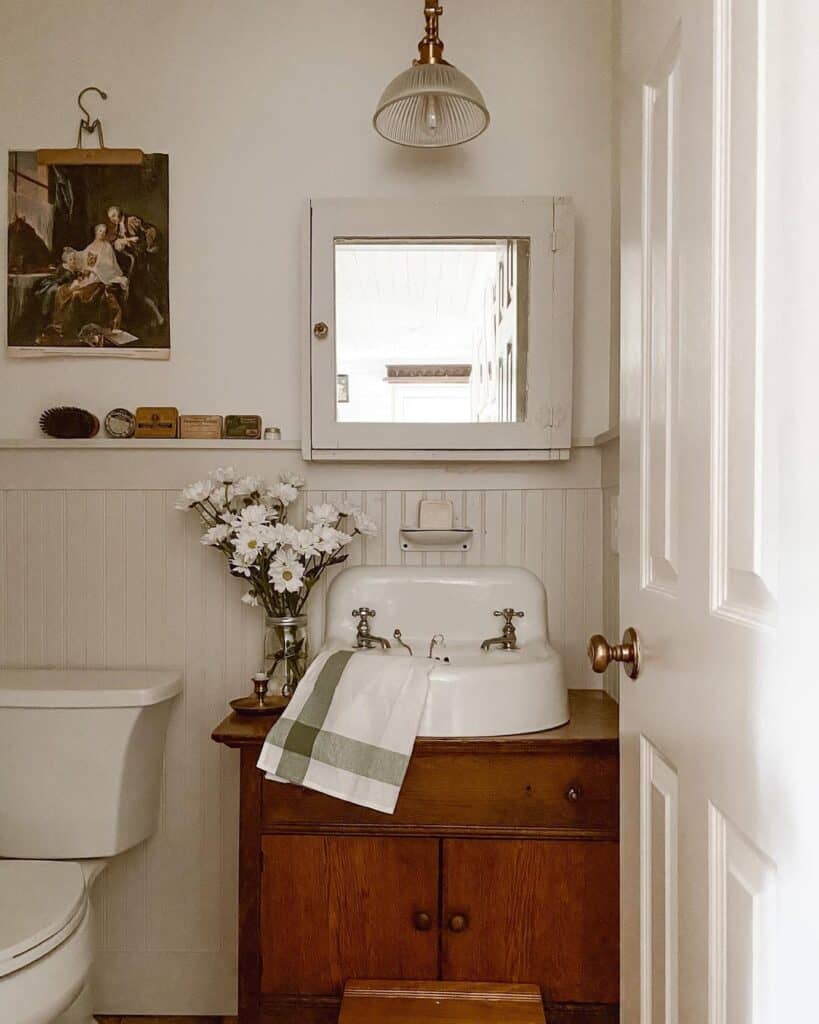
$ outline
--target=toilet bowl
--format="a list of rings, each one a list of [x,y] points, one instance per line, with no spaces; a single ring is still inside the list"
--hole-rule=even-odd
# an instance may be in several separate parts
[[[156,829],[165,738],[172,700],[182,689],[179,673],[147,671],[57,670],[0,670],[0,1023],[5,1024],[93,1024],[93,1004],[89,982],[94,955],[94,932],[89,890],[109,859],[143,841]]]

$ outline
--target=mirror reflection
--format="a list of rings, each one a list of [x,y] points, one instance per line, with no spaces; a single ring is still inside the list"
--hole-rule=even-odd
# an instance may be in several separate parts
[[[379,423],[496,423],[525,421],[528,313],[529,239],[522,238],[466,240],[448,239],[405,240],[335,239],[336,418],[340,422]]]

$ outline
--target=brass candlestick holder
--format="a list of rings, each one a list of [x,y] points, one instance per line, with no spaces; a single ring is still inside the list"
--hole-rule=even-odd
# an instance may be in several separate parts
[[[268,694],[269,679],[267,674],[262,672],[254,674],[253,681],[254,692],[250,695],[229,701],[230,707],[239,714],[254,715],[278,714],[286,707],[290,698],[274,694]]]

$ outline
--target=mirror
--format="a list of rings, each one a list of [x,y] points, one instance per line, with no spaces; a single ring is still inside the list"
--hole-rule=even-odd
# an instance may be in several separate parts
[[[304,457],[324,460],[385,459],[423,460],[468,459],[567,459],[571,439],[574,227],[571,201],[564,197],[506,197],[323,198],[310,201],[306,231],[306,317],[309,333],[305,349],[303,439]]]
[[[529,239],[377,239],[336,238],[334,243],[335,301],[336,420],[347,423],[522,423],[526,417],[526,379],[529,315]]]

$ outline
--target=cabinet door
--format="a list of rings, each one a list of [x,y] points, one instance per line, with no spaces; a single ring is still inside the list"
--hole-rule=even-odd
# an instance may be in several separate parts
[[[437,839],[271,835],[262,837],[263,863],[260,928],[262,960],[261,990],[263,994],[341,995],[345,981],[354,978],[435,979],[438,975],[438,906],[439,846]]]
[[[618,845],[613,842],[510,840],[448,840],[443,843],[444,857],[442,972],[443,979],[532,983],[540,985],[546,1001],[617,1003],[619,986]]]

